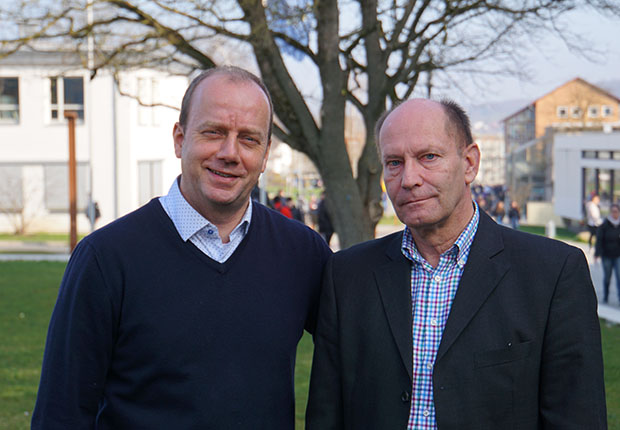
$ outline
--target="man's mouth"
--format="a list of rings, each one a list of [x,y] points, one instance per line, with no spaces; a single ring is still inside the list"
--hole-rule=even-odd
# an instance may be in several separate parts
[[[206,169],[210,171],[210,172],[221,177],[227,178],[231,178],[235,177],[234,175],[226,174],[226,173],[215,170],[208,168]]]

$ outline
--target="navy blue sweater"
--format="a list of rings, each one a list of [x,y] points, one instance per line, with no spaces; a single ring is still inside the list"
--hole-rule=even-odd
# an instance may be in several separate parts
[[[210,259],[189,242],[184,243],[158,201],[154,201],[82,239],[72,255],[64,276],[49,328],[37,401],[32,422],[32,429],[294,429],[294,395],[293,378],[296,348],[304,328],[313,331],[323,265],[331,252],[319,235],[306,227],[258,204],[254,204],[251,224],[246,236],[233,255],[223,264]]]

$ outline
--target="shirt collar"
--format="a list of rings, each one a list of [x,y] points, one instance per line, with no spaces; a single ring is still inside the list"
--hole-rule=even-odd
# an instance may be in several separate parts
[[[190,205],[182,194],[178,184],[180,177],[179,175],[173,182],[167,195],[160,198],[162,205],[175,226],[183,241],[186,241],[201,230],[210,228],[217,231],[217,227],[205,218]],[[245,235],[251,221],[252,211],[252,202],[249,198],[249,204],[241,220],[231,233],[234,234],[239,230]],[[218,234],[213,236],[219,238]]]
[[[478,227],[480,216],[478,205],[475,201],[472,201],[474,208],[474,213],[471,219],[465,228],[458,237],[454,244],[441,255],[451,255],[455,256],[455,261],[459,266],[464,267],[474,238]],[[424,264],[426,261],[418,251],[411,233],[408,226],[406,227],[403,234],[402,245],[402,253],[409,259],[419,263]]]

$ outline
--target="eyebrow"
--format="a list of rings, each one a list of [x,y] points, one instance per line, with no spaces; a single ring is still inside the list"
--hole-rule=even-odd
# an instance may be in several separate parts
[[[200,130],[207,128],[222,128],[226,129],[227,127],[225,124],[214,121],[207,120],[202,122],[198,124],[197,129]],[[239,132],[263,137],[266,141],[267,131],[263,131],[258,129],[246,128],[241,128]]]

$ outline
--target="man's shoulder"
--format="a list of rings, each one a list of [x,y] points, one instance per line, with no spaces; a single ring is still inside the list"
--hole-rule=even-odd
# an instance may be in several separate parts
[[[272,242],[280,241],[288,247],[293,243],[297,245],[313,243],[313,244],[322,248],[327,248],[325,242],[318,233],[300,221],[285,216],[276,210],[267,207],[257,202],[253,202],[253,212],[251,228],[258,233],[255,237],[264,237]]]
[[[279,211],[263,205],[258,202],[254,201],[252,208],[254,214],[252,222],[256,221],[257,223],[267,225],[274,225],[279,229],[283,229],[293,232],[291,233],[306,234],[313,231],[303,223],[297,220],[288,217],[284,215]]]
[[[353,260],[360,261],[368,259],[373,259],[380,255],[389,254],[398,254],[400,251],[400,246],[402,242],[402,237],[403,231],[399,231],[383,237],[371,240],[354,245],[349,248],[339,251],[334,255],[341,260]]]
[[[115,246],[124,246],[132,243],[136,237],[153,237],[152,233],[153,225],[165,219],[166,215],[158,199],[152,199],[150,202],[127,214],[96,230],[83,239],[92,245]]]
[[[492,235],[499,234],[503,243],[503,247],[511,253],[518,254],[521,258],[530,257],[534,259],[541,259],[545,260],[554,259],[563,259],[569,254],[574,252],[583,253],[580,249],[574,246],[559,240],[549,238],[544,236],[513,229],[506,226],[495,225],[496,231],[492,231]]]

